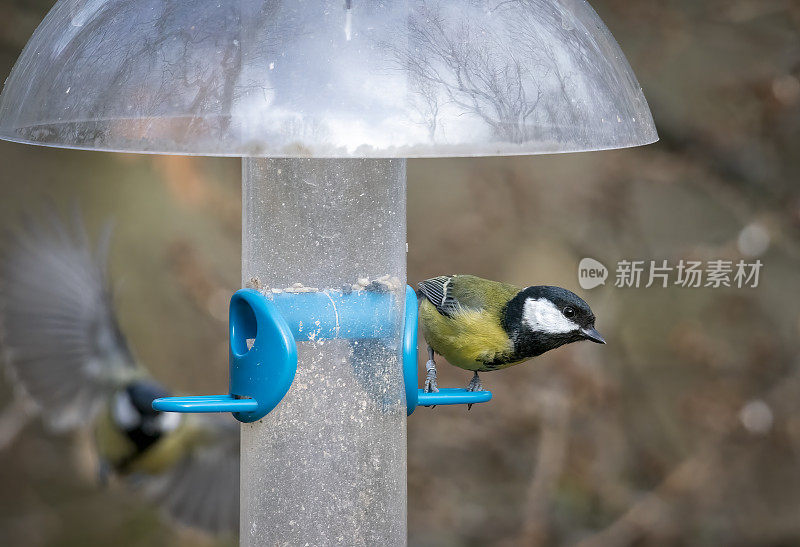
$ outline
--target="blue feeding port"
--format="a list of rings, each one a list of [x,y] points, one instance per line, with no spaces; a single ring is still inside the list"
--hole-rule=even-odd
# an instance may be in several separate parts
[[[153,400],[153,408],[160,411],[190,413],[232,412],[238,421],[251,422],[261,419],[278,405],[291,387],[297,368],[297,341],[337,339],[376,339],[392,336],[391,308],[395,305],[392,294],[375,291],[340,292],[336,291],[296,293],[283,292],[266,296],[252,289],[241,289],[231,299],[229,318],[230,393],[225,395],[170,397]],[[434,393],[426,393],[419,387],[417,352],[418,330],[418,303],[416,294],[410,286],[406,290],[403,335],[403,372],[406,395],[407,414],[411,415],[417,406],[430,406],[485,403],[492,399],[490,391],[471,392],[464,389],[446,388]]]
[[[277,406],[291,387],[297,368],[297,350],[294,336],[289,326],[274,304],[255,290],[244,289],[235,293],[231,300],[229,312],[229,341],[230,393],[225,395],[174,397],[155,399],[152,404],[154,410],[189,413],[232,412],[237,420],[248,423],[259,420]]]

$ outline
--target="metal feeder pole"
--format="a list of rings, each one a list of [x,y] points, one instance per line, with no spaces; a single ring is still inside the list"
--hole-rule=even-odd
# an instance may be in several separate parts
[[[276,290],[342,289],[383,278],[372,289],[386,287],[398,296],[395,314],[396,334],[379,341],[333,340],[298,342],[298,373],[290,390],[278,407],[259,422],[242,425],[241,518],[241,545],[401,545],[407,544],[406,415],[401,360],[402,297],[406,284],[406,164],[404,159],[249,159],[243,159],[243,284],[269,292]]]

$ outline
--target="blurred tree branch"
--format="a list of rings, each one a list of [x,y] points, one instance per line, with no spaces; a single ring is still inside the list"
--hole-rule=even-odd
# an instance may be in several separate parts
[[[549,543],[550,529],[550,504],[557,487],[564,465],[570,430],[570,417],[571,397],[565,384],[556,380],[550,386],[538,389],[533,398],[538,400],[541,429],[540,438],[535,456],[536,464],[527,492],[524,513],[524,524],[520,539],[522,545],[544,545]]]
[[[726,480],[724,473],[730,466],[731,456],[728,449],[742,443],[742,429],[736,421],[729,429],[705,439],[697,450],[674,468],[655,489],[645,494],[616,520],[603,530],[577,543],[577,547],[610,547],[633,545],[647,535],[656,540],[664,539],[680,528],[681,524],[677,519],[682,504],[678,499],[699,501],[720,489],[712,483]],[[781,410],[775,414],[792,415],[796,406],[796,401],[800,400],[800,367],[794,366],[789,373],[779,380],[760,397],[772,408]]]

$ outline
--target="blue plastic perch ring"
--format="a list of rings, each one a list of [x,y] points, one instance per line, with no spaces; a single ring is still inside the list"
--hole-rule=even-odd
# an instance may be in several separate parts
[[[253,289],[242,289],[234,294],[231,300],[229,315],[229,336],[230,391],[228,395],[169,397],[154,400],[152,405],[155,410],[173,412],[209,413],[214,412],[232,412],[237,420],[247,423],[259,420],[275,408],[291,387],[297,368],[297,349],[292,331],[274,304]]]

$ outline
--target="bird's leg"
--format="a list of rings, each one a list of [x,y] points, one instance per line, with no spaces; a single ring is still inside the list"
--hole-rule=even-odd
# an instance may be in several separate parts
[[[429,359],[426,364],[427,373],[424,386],[424,393],[438,392],[436,365],[434,358],[434,350],[428,345],[428,353]]]
[[[468,392],[483,391],[482,383],[481,382],[477,371],[475,371],[473,377],[468,385],[466,389]],[[467,405],[469,410],[471,411],[472,403]]]
[[[483,387],[477,371],[475,371],[473,377],[468,385],[466,389],[471,392],[479,391],[483,391]]]

